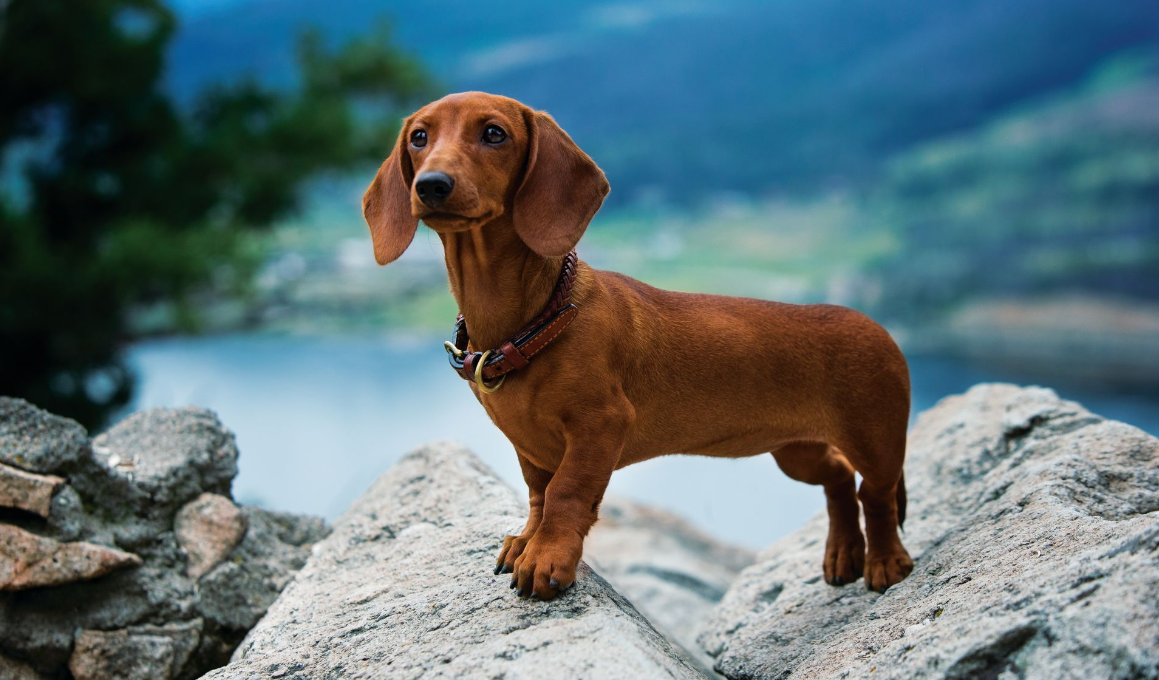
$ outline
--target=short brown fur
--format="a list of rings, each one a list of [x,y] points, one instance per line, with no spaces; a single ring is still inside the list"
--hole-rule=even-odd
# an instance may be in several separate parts
[[[831,305],[791,305],[752,299],[662,291],[618,273],[596,270],[580,262],[572,299],[581,312],[568,329],[527,368],[509,375],[501,390],[487,395],[470,385],[488,414],[514,445],[529,489],[531,514],[521,535],[506,537],[495,568],[514,574],[512,584],[520,594],[549,599],[572,583],[585,540],[613,470],[661,455],[683,453],[722,457],[750,456],[769,452],[790,478],[825,487],[830,523],[822,570],[827,581],[838,586],[865,575],[868,588],[883,591],[906,577],[914,565],[896,533],[904,512],[903,466],[910,399],[908,369],[903,355],[885,330],[858,311]],[[470,327],[472,351],[496,347],[540,312],[551,294],[565,254],[575,245],[609,189],[603,174],[548,115],[504,97],[474,92],[450,95],[423,108],[406,120],[396,145],[363,198],[378,263],[396,260],[411,241],[420,218],[439,235],[444,245],[451,290]],[[416,176],[429,171],[444,172],[456,182],[445,203],[435,211],[422,202],[412,187]],[[508,135],[501,145],[482,143],[484,126],[499,125]],[[419,128],[428,134],[425,147],[411,145],[409,136]],[[865,512],[865,536],[859,520],[859,501]],[[854,484],[854,471],[864,478],[858,491]]]

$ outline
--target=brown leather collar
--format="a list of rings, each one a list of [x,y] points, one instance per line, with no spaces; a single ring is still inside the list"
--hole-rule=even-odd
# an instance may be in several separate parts
[[[526,367],[532,358],[546,347],[568,326],[578,313],[578,308],[569,301],[576,274],[578,258],[574,249],[565,257],[560,275],[552,295],[544,309],[538,316],[519,330],[499,348],[482,352],[473,352],[468,350],[469,337],[464,317],[460,313],[454,326],[451,340],[445,344],[450,365],[463,379],[480,383],[479,377],[483,382],[482,387],[487,388],[486,382],[500,379],[507,374]]]

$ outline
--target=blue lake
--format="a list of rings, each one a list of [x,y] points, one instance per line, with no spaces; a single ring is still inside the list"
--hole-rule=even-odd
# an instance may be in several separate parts
[[[503,478],[517,488],[524,488],[515,453],[461,380],[447,368],[441,338],[405,339],[241,335],[157,340],[133,346],[129,358],[140,379],[133,409],[194,404],[209,407],[236,433],[241,455],[234,493],[238,499],[274,509],[336,517],[376,478],[409,450],[432,440],[456,440],[471,448]],[[609,492],[672,510],[722,539],[760,548],[787,534],[824,506],[822,490],[786,479],[769,456],[732,460],[670,455],[616,472]],[[910,360],[915,413],[978,382],[1009,378],[953,361],[917,358]],[[1159,398],[1061,388],[1060,395],[1080,401],[1093,411],[1159,434]]]

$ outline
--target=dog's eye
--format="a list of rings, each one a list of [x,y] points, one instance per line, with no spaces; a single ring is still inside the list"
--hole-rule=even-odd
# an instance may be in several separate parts
[[[506,139],[507,135],[503,129],[495,125],[488,125],[484,130],[482,139],[485,142],[493,145],[502,143]]]
[[[414,130],[410,137],[411,144],[418,148],[425,147],[427,143],[427,133],[423,130]]]

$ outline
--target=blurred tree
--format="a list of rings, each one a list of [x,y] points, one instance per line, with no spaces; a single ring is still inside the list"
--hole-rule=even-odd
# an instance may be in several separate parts
[[[133,380],[119,353],[132,336],[128,312],[142,304],[173,302],[185,327],[197,324],[195,293],[244,289],[257,262],[250,234],[295,210],[306,181],[320,171],[380,160],[393,141],[402,106],[430,92],[429,82],[416,62],[390,45],[386,28],[331,51],[315,33],[302,37],[296,87],[288,91],[268,88],[251,79],[211,88],[182,109],[162,87],[165,52],[176,25],[173,13],[158,0],[0,0],[0,394],[20,396],[96,427],[131,396]]]

